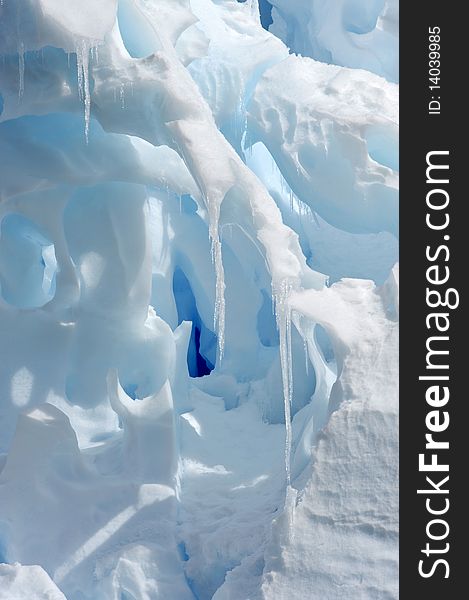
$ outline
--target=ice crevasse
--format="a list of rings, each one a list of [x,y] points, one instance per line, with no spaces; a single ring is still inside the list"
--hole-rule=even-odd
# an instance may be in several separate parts
[[[397,8],[393,1],[262,0],[0,0],[0,600],[138,600],[372,600],[397,598],[397,541],[398,131],[396,67]]]

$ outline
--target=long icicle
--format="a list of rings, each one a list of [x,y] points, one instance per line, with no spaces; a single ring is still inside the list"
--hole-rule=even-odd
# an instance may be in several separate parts
[[[289,296],[292,289],[291,281],[285,280],[280,283],[279,289],[274,289],[274,297],[276,318],[280,341],[280,355],[282,378],[284,405],[285,427],[285,465],[287,488],[291,486],[291,455],[292,437],[291,414],[291,406],[293,395],[292,347],[291,344],[291,310],[289,304]]]
[[[89,80],[89,70],[90,46],[85,40],[81,40],[81,43],[77,45],[76,51],[77,59],[77,72],[79,96],[84,105],[85,137],[86,144],[88,144],[90,119],[91,104]]]
[[[20,101],[24,94],[24,85],[25,63],[25,47],[23,42],[19,43],[18,51],[19,73],[19,78],[18,97]]]
[[[219,219],[220,207],[216,200],[211,200],[209,198],[207,203],[209,210],[210,223],[209,228],[209,234],[211,242],[211,246],[212,260],[215,267],[216,286],[215,293],[214,327],[217,332],[219,355],[219,360],[223,360],[225,340],[225,290],[224,271],[222,259],[222,245],[219,232]]]

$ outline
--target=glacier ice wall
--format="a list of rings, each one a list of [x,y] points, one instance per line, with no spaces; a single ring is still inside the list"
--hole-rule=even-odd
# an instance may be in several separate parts
[[[293,2],[289,0],[269,0],[272,24],[268,25],[269,30],[283,40],[296,53],[322,61],[350,67],[366,69],[395,82],[399,76],[398,39],[399,17],[399,0],[298,0]]]
[[[397,598],[397,327],[398,125],[396,71],[396,8],[394,2],[271,1],[272,24],[265,23],[266,2],[225,0],[4,0],[0,2],[0,539],[0,598],[64,598],[71,600],[251,600],[375,598]]]

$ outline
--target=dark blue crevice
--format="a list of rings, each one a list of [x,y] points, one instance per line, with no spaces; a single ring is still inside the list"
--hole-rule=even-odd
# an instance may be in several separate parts
[[[190,557],[187,552],[185,542],[181,541],[177,547],[179,555],[182,561],[185,562],[189,561]],[[186,582],[193,595],[194,600],[200,600],[200,599],[195,590],[194,581],[189,577],[185,571],[184,572]]]
[[[182,561],[186,562],[189,560],[189,556],[187,553],[186,546],[184,541],[181,541],[178,545],[178,550],[180,557]]]
[[[194,323],[193,325],[191,338],[194,337],[195,350],[196,370],[196,375],[190,375],[192,376],[199,377],[210,374],[214,367],[209,361],[200,354],[200,338],[201,332],[199,328]]]
[[[272,14],[272,4],[266,0],[259,0],[259,7],[260,11],[261,23],[264,29],[268,30],[270,25],[273,23]]]
[[[185,274],[180,268],[176,268],[173,278],[173,292],[176,304],[178,315],[178,325],[183,321],[188,321],[192,322],[192,330],[188,348],[187,361],[189,373],[191,377],[202,377],[211,373],[214,367],[214,350],[216,347],[216,337],[214,333],[207,328],[202,320],[198,311],[195,298],[189,282]]]

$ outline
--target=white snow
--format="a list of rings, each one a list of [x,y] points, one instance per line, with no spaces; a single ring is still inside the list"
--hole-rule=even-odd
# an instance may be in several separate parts
[[[244,600],[397,598],[397,366],[398,270],[397,265],[398,129],[396,72],[396,10],[393,2],[273,0],[271,32],[261,27],[257,0],[85,0],[3,0],[0,13],[0,599],[93,600]]]
[[[0,592],[0,600],[23,600],[27,598],[31,600],[66,600],[64,595],[49,577],[42,567],[36,565],[28,566],[24,566],[17,563],[9,565],[5,564],[0,564],[0,579],[1,583]]]

